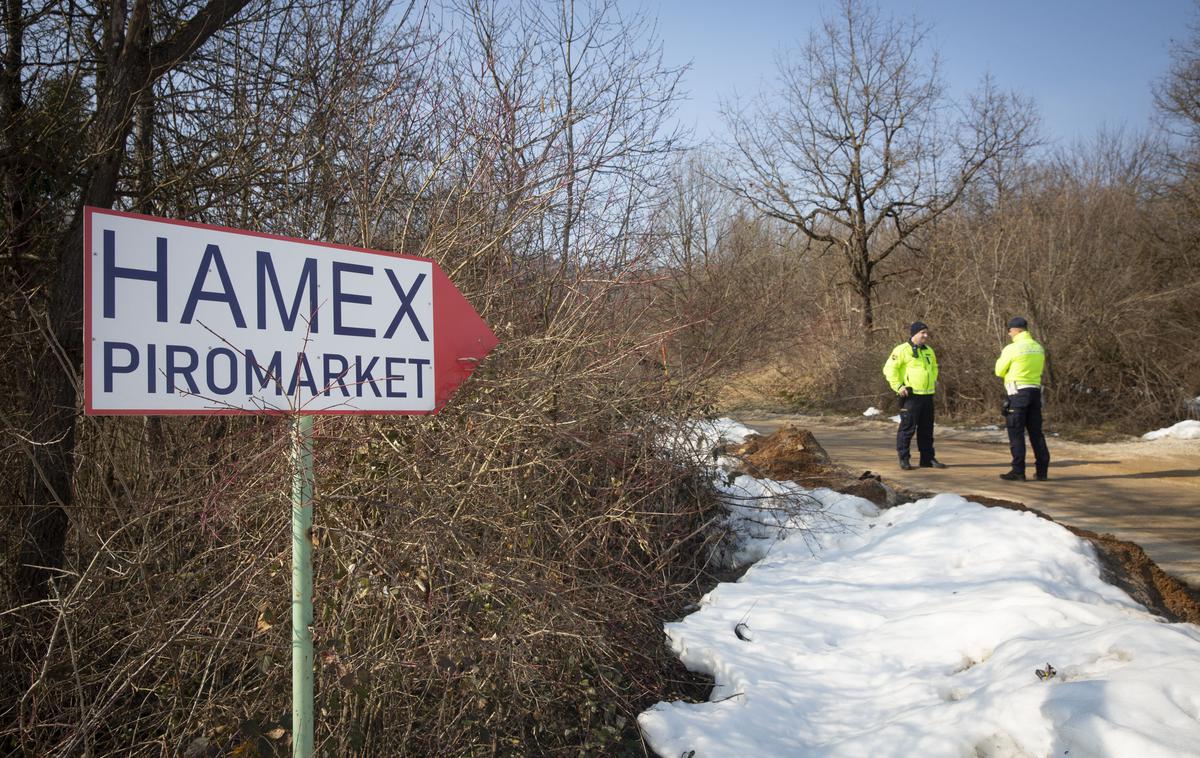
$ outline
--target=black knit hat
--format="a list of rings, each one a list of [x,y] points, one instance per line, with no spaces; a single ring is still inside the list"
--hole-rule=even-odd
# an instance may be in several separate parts
[[[1007,328],[1011,329],[1013,328],[1028,329],[1028,323],[1026,319],[1019,316],[1014,316],[1007,323]]]
[[[924,323],[920,321],[913,322],[910,327],[910,335],[914,336],[922,330],[928,329],[928,326]]]

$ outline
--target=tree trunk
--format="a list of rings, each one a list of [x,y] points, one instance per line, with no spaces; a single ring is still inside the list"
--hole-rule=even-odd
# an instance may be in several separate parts
[[[29,171],[26,158],[27,142],[27,127],[23,122],[24,103],[22,94],[24,17],[21,0],[7,0],[4,6],[4,28],[6,44],[0,76],[0,115],[3,119],[5,148],[16,158],[4,173],[4,198],[9,254],[13,271],[19,276],[23,273],[31,242],[28,220],[29,213],[25,200],[25,189]]]
[[[212,0],[159,46],[150,46],[145,27],[149,22],[149,0],[137,0],[126,18],[123,4],[116,4],[104,39],[108,50],[101,92],[97,92],[92,162],[70,225],[56,245],[57,269],[52,288],[48,329],[49,346],[38,362],[30,409],[34,444],[27,472],[25,507],[20,520],[22,528],[20,558],[15,572],[16,588],[27,601],[47,597],[50,579],[63,565],[72,489],[78,374],[82,359],[83,260],[83,206],[112,207],[139,94],[156,79],[187,58],[244,7],[249,0]]]
[[[49,317],[49,344],[37,363],[31,405],[32,438],[39,443],[33,446],[31,463],[27,470],[25,508],[20,556],[16,577],[18,589],[27,600],[46,598],[49,578],[62,567],[68,522],[67,509],[73,501],[72,483],[78,377],[78,368],[82,361],[83,252],[83,205],[110,207],[113,200],[129,121],[114,144],[122,146],[101,157],[86,185],[81,205],[76,209],[69,227],[57,244],[58,267],[53,286]]]
[[[875,263],[871,259],[868,239],[864,235],[856,233],[852,237],[852,259],[853,284],[860,298],[862,331],[864,338],[869,335],[874,326],[873,299],[874,279],[873,274]]]
[[[863,334],[867,335],[872,331],[874,323],[872,287],[869,282],[860,287],[860,295],[862,311],[862,324]]]

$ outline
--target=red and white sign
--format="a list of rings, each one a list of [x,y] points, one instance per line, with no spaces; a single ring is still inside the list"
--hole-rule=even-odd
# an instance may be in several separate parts
[[[498,340],[433,260],[89,207],[85,211],[85,395],[88,414],[199,414],[296,412],[318,414],[436,413]]]

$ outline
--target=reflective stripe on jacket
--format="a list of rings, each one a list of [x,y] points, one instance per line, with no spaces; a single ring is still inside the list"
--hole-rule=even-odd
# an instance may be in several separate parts
[[[934,350],[927,345],[917,348],[909,341],[896,346],[883,366],[883,373],[893,391],[898,393],[902,387],[909,386],[914,394],[923,395],[934,394],[938,371],[938,366]]]
[[[995,374],[1008,385],[1041,385],[1045,359],[1045,352],[1043,346],[1034,340],[1029,331],[1022,331],[1013,337],[1013,341],[1003,349],[995,365]]]

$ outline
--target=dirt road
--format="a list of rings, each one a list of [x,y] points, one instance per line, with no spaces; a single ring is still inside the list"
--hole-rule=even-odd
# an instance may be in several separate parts
[[[756,413],[737,420],[767,435],[785,424],[794,424],[810,430],[838,464],[849,469],[879,473],[888,482],[911,491],[977,494],[1022,502],[1068,524],[1136,542],[1164,570],[1195,588],[1200,588],[1200,440],[1165,440],[1094,444],[1072,443],[1052,437],[1048,440],[1052,458],[1049,482],[1004,482],[997,475],[1008,470],[1009,457],[1007,439],[1002,429],[965,430],[938,426],[935,432],[936,456],[950,467],[944,470],[924,469],[900,471],[894,450],[895,424],[881,420],[855,420]]]

